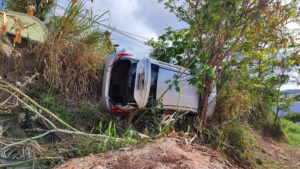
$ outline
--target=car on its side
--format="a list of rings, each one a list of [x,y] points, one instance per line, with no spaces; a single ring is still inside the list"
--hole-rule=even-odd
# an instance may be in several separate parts
[[[102,107],[111,112],[121,114],[136,110],[144,110],[149,109],[151,100],[161,100],[160,107],[166,110],[197,112],[200,96],[199,90],[189,83],[190,76],[190,70],[182,67],[166,63],[149,58],[126,53],[119,53],[108,56],[105,60],[105,65],[102,86]],[[216,90],[215,87],[209,97],[209,102],[208,115],[212,115],[216,102]],[[180,91],[175,90],[175,86],[170,87],[171,82],[173,81],[176,76],[180,90]]]

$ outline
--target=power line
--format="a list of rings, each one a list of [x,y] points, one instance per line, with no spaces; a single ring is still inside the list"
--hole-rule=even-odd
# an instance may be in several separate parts
[[[98,25],[106,28],[112,30],[112,33],[116,33],[122,36],[132,40],[134,41],[142,44],[145,45],[145,41],[141,40],[142,39],[143,39],[147,41],[149,40],[149,39],[142,36],[138,35],[122,30],[118,29],[114,27],[112,27],[108,25],[106,25],[97,21],[94,21],[94,23]],[[66,11],[66,8],[57,4],[57,7],[61,9],[62,10]]]
[[[151,39],[148,39],[148,38],[138,35],[128,32],[115,28],[104,24],[100,22],[94,22],[98,24],[99,24],[99,25],[112,30],[117,31],[121,33],[127,34],[133,36],[137,37],[141,39],[143,39],[147,41]]]

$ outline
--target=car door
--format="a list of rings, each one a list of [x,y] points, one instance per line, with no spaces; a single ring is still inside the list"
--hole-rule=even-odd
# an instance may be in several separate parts
[[[144,58],[144,59],[137,63],[135,83],[134,94],[134,98],[139,108],[143,108],[146,106],[148,99],[150,90],[151,76],[151,64],[149,59],[148,58]]]
[[[176,70],[178,71],[176,71],[172,70],[167,67],[160,66],[159,75],[158,73],[157,90],[157,97],[162,99],[163,108],[167,109],[187,111],[191,111],[195,112],[198,110],[199,98],[199,93],[198,89],[190,84],[189,85],[189,80],[190,76],[188,72],[184,73],[179,73],[183,71]],[[174,84],[171,89],[168,89],[173,80],[174,82],[175,76],[180,76],[178,79],[178,87],[180,88],[180,92],[176,91]]]

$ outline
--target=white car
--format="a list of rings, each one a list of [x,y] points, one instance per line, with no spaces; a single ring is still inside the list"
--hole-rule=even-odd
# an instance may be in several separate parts
[[[198,89],[189,83],[190,73],[188,69],[178,66],[162,62],[146,57],[137,56],[132,54],[124,53],[119,53],[108,56],[105,60],[105,65],[102,88],[102,106],[108,111],[121,114],[139,109],[140,110],[148,109],[150,105],[150,100],[161,100],[160,107],[167,110],[184,111],[197,112],[199,103],[200,94]],[[211,116],[214,110],[216,102],[216,89],[214,88],[209,98],[209,102],[208,115]],[[170,89],[168,88],[177,75],[179,84],[180,92],[176,91],[174,86]]]

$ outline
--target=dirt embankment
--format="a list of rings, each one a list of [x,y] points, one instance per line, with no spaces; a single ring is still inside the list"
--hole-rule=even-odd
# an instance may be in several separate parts
[[[207,147],[193,144],[188,145],[182,140],[178,138],[164,138],[166,139],[156,140],[147,144],[138,146],[125,148],[101,154],[92,154],[86,157],[73,159],[62,165],[57,167],[57,169],[136,169],[216,169],[251,168],[251,165],[242,167],[228,161],[218,152]],[[253,164],[252,168],[267,168],[300,169],[300,148],[293,148],[285,144],[277,142],[268,137],[264,137],[254,132],[252,134],[256,137],[253,148],[251,152],[256,159],[257,164]]]
[[[94,169],[201,169],[199,168],[208,169],[226,169],[237,168],[223,158],[222,158],[220,154],[213,150],[203,146],[195,145],[186,145],[182,140],[175,138],[167,138],[165,139],[157,140],[145,145],[138,146],[119,149],[119,150],[97,155],[93,154],[83,158],[73,159],[66,163],[56,168],[59,169],[87,169],[85,168]]]

